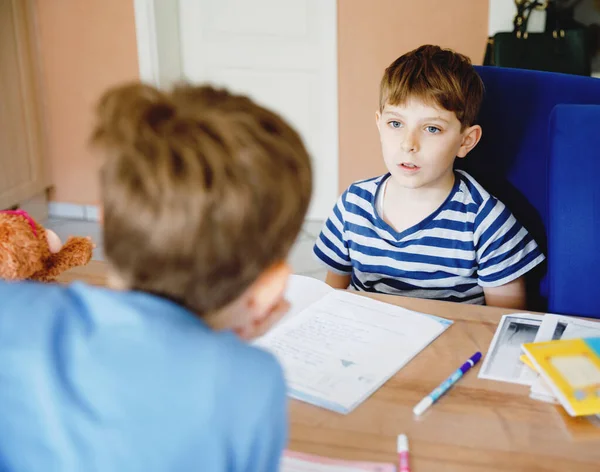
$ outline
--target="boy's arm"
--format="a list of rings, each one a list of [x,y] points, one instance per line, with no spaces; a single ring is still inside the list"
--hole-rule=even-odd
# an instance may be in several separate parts
[[[481,204],[474,222],[474,232],[477,262],[477,270],[478,282],[483,289],[487,305],[518,309],[526,309],[526,296],[525,277],[527,273],[546,259],[539,247],[532,237],[503,203],[494,198],[490,197]]]
[[[522,276],[504,285],[496,287],[483,287],[486,303],[486,305],[491,306],[502,307],[516,309],[526,309],[526,292],[525,277]]]
[[[334,289],[345,289],[350,285],[352,266],[352,262],[350,257],[348,245],[345,234],[345,200],[348,190],[339,197],[339,198],[324,225],[317,239],[313,248],[313,252],[317,259],[328,268],[325,282]]]
[[[330,287],[337,289],[346,289],[350,284],[351,278],[351,274],[339,274],[328,270],[325,281]]]

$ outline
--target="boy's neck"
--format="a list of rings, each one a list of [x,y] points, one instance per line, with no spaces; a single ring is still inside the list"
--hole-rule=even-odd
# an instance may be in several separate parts
[[[421,222],[439,208],[448,197],[454,186],[455,180],[454,174],[452,174],[451,179],[434,186],[429,187],[409,188],[402,186],[392,177],[389,178],[383,199],[384,214],[383,215],[384,220],[393,227],[396,231],[401,232]]]
[[[233,328],[233,324],[232,319],[236,318],[241,310],[239,303],[232,302],[231,304],[218,311],[200,316],[205,324],[214,330],[228,330]],[[119,291],[127,291],[131,290],[131,285],[109,262],[108,264],[106,287],[112,290]],[[160,298],[169,299],[161,295]],[[173,300],[169,300],[175,303],[180,304]],[[188,308],[182,307],[189,311]],[[159,296],[155,294],[153,296]]]
[[[422,204],[426,206],[437,202],[439,207],[450,193],[455,183],[455,176],[453,171],[444,181],[438,182],[433,185],[425,187],[411,188],[400,185],[391,175],[387,187],[386,195],[390,195],[400,205],[410,205],[412,206]]]
[[[114,290],[123,291],[129,290],[130,288],[124,279],[112,265],[112,264],[108,263],[107,275],[107,279],[106,284],[107,288]]]

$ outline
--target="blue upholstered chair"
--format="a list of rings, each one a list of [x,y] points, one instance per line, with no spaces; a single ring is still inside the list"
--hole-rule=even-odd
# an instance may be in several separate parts
[[[593,105],[556,105],[550,119],[550,138],[549,193],[548,206],[550,210],[548,230],[549,306],[552,311],[600,318],[600,107]]]
[[[457,165],[474,175],[484,187],[504,202],[536,239],[548,257],[547,263],[528,276],[528,290],[531,309],[561,313],[600,317],[600,254],[594,245],[600,236],[600,146],[600,79],[542,72],[492,67],[476,67],[485,84],[486,92],[480,116],[484,136],[476,148],[465,160],[459,160]],[[583,103],[589,106],[563,106]]]

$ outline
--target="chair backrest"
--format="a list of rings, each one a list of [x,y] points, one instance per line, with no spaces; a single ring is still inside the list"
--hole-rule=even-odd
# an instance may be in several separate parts
[[[600,105],[556,105],[550,118],[551,144],[549,175],[549,198],[548,203],[550,207],[548,239],[550,250],[548,256],[549,290],[549,310],[554,312],[600,318],[600,152],[598,136],[600,132]]]
[[[466,159],[457,161],[457,167],[467,170],[491,193],[503,201],[534,237],[544,252],[548,254],[547,234],[549,219],[548,196],[548,177],[550,150],[549,131],[549,117],[556,104],[600,104],[600,80],[594,78],[525,70],[478,66],[477,70],[483,80],[486,91],[479,119],[484,132],[481,142]],[[545,267],[541,267],[527,278],[531,309],[547,310],[548,278]]]

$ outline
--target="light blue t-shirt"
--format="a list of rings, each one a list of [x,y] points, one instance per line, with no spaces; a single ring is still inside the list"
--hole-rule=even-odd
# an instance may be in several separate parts
[[[182,472],[268,472],[278,470],[279,459],[287,441],[287,412],[286,389],[281,368],[272,355],[244,343],[232,334],[214,332],[190,312],[167,300],[143,293],[117,292],[76,283],[68,286],[0,282],[0,470],[14,472],[69,472],[73,471]]]

